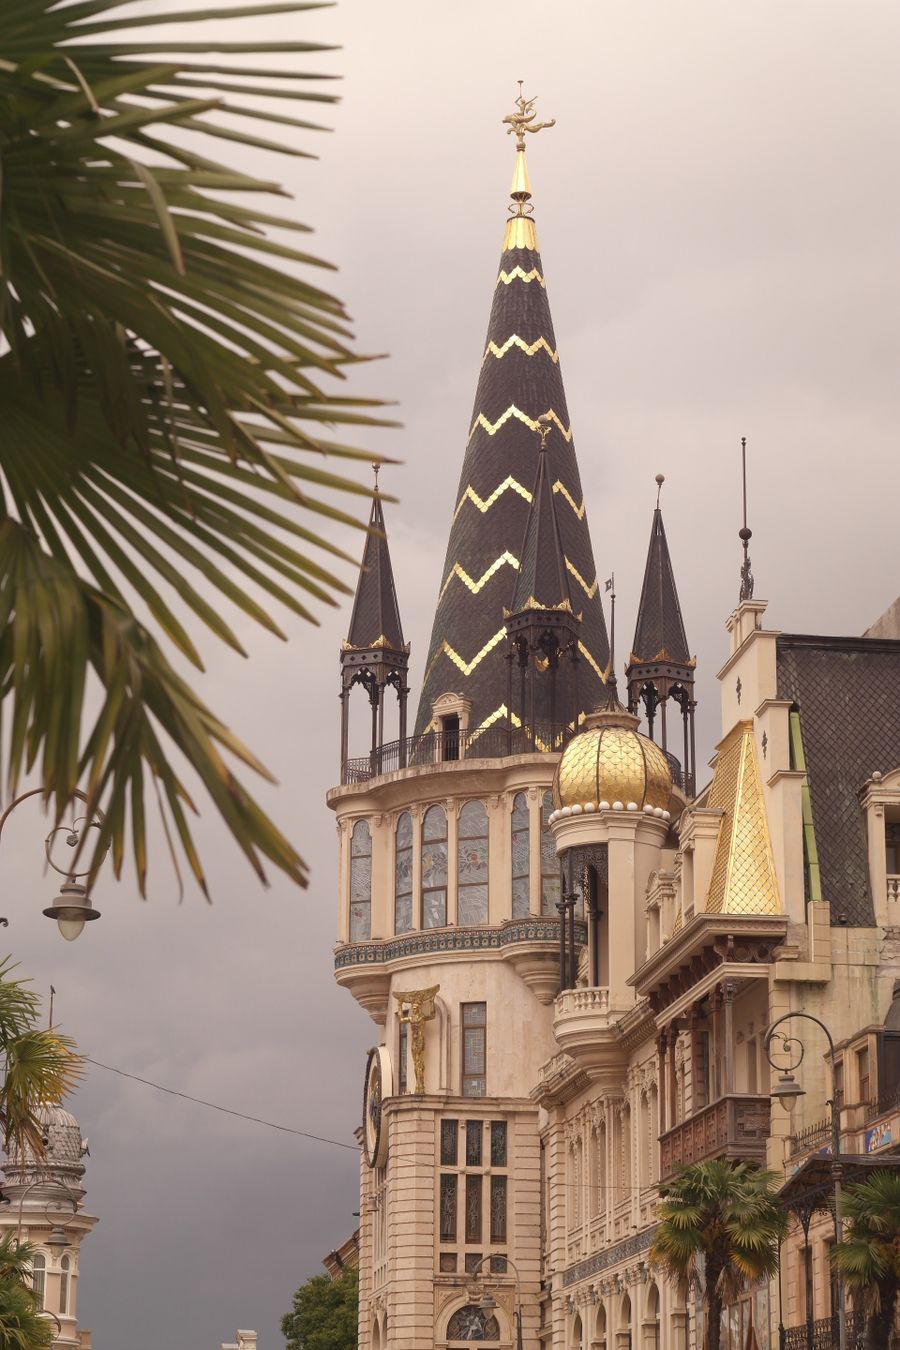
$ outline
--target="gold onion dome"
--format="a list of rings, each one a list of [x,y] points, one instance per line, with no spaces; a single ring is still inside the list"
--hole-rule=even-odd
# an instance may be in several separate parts
[[[554,811],[549,820],[607,809],[637,811],[659,818],[669,819],[668,806],[672,784],[671,770],[665,754],[652,740],[638,733],[639,719],[618,705],[590,714],[585,720],[585,729],[568,743],[558,763],[552,787]]]

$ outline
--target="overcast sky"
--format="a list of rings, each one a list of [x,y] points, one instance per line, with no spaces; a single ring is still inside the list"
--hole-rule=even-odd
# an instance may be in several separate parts
[[[338,8],[276,21],[277,33],[344,44],[316,64],[344,75],[341,107],[325,112],[336,133],[314,143],[322,159],[267,164],[296,193],[296,216],[316,226],[318,251],[341,267],[333,285],[353,313],[360,350],[390,356],[355,376],[354,390],[397,399],[405,429],[368,442],[405,462],[382,480],[402,500],[386,514],[417,693],[496,274],[513,155],[502,125],[521,77],[557,126],[528,145],[536,215],[599,575],[616,572],[621,654],[631,638],[655,494],[654,474],[666,474],[663,506],[689,640],[698,657],[699,755],[708,758],[720,727],[715,673],[728,652],[723,624],[738,596],[739,437],[748,436],[753,569],[772,626],[795,632],[861,633],[900,591],[897,551],[900,314],[897,54],[900,16],[895,0],[754,0],[519,1],[515,6],[484,0],[344,0]],[[314,629],[290,623],[288,646],[236,619],[250,662],[208,644],[204,695],[279,777],[279,788],[259,795],[314,867],[305,894],[278,882],[263,893],[210,815],[200,829],[216,904],[191,895],[179,906],[162,860],[143,905],[131,880],[101,879],[94,896],[105,917],[70,945],[38,913],[55,891],[41,876],[41,812],[24,805],[3,835],[3,883],[8,945],[42,989],[55,984],[60,1018],[90,1056],[170,1086],[281,1123],[352,1142],[373,1023],[332,980],[336,839],[323,794],[338,776],[338,647],[349,617],[345,607]],[[356,1225],[356,1154],[251,1126],[93,1070],[72,1104],[91,1143],[86,1206],[102,1220],[83,1250],[79,1311],[99,1350],[215,1349],[239,1327],[259,1330],[262,1350],[282,1345],[278,1324],[295,1288]]]

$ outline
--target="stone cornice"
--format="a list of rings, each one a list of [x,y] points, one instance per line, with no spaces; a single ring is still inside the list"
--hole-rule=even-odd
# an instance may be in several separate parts
[[[458,795],[480,795],[487,791],[516,791],[536,782],[547,789],[551,785],[559,755],[553,751],[507,756],[448,760],[397,770],[360,783],[337,786],[326,792],[326,804],[339,813],[350,811],[357,813],[401,809],[416,800]]]
[[[647,959],[627,981],[641,995],[648,995],[658,990],[672,979],[688,973],[693,963],[703,959],[705,952],[715,965],[733,958],[728,955],[729,948],[766,943],[781,944],[787,932],[788,919],[782,915],[754,915],[709,913],[704,911],[693,916],[684,927]]]
[[[649,1250],[658,1225],[654,1225],[576,1263],[563,1271],[563,1287],[567,1288],[583,1280],[600,1273],[621,1262]]]

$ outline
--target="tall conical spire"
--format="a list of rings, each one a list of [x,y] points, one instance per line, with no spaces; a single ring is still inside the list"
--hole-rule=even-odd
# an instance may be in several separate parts
[[[661,737],[663,749],[668,749],[666,705],[670,697],[680,706],[684,722],[684,756],[683,767],[686,787],[693,776],[693,690],[696,661],[690,655],[660,505],[660,496],[664,475],[656,476],[657,500],[652,520],[649,546],[632,650],[626,669],[629,707],[634,713],[643,702],[652,738],[657,709],[661,708]]]
[[[524,150],[525,136],[553,123],[537,123],[534,102],[520,94],[515,111],[504,119],[517,142],[510,211],[445,562],[417,721],[417,731],[425,731],[432,722],[434,702],[444,693],[458,692],[471,702],[469,729],[507,721],[504,607],[515,589],[511,572],[518,572],[535,474],[534,433],[542,416],[553,428],[546,450],[546,482],[555,499],[559,546],[575,610],[584,613],[579,638],[581,712],[599,703],[610,655],[543,271],[530,204],[531,190]],[[549,710],[538,706],[536,716],[549,721]]]
[[[342,781],[347,781],[349,722],[349,696],[354,685],[362,685],[368,696],[371,712],[370,772],[381,772],[384,744],[384,693],[389,686],[396,690],[399,708],[399,744],[392,767],[402,767],[405,760],[406,710],[408,687],[406,681],[410,645],[404,642],[380,494],[377,481],[379,465],[375,465],[375,485],[368,529],[347,639],[341,645],[341,753]]]

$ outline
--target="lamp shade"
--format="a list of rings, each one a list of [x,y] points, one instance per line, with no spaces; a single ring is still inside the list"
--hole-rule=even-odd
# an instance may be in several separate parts
[[[100,917],[100,912],[95,909],[85,887],[69,877],[63,884],[59,894],[51,905],[43,910],[44,915],[57,920],[61,935],[68,941],[72,941],[80,935],[85,923]]]

